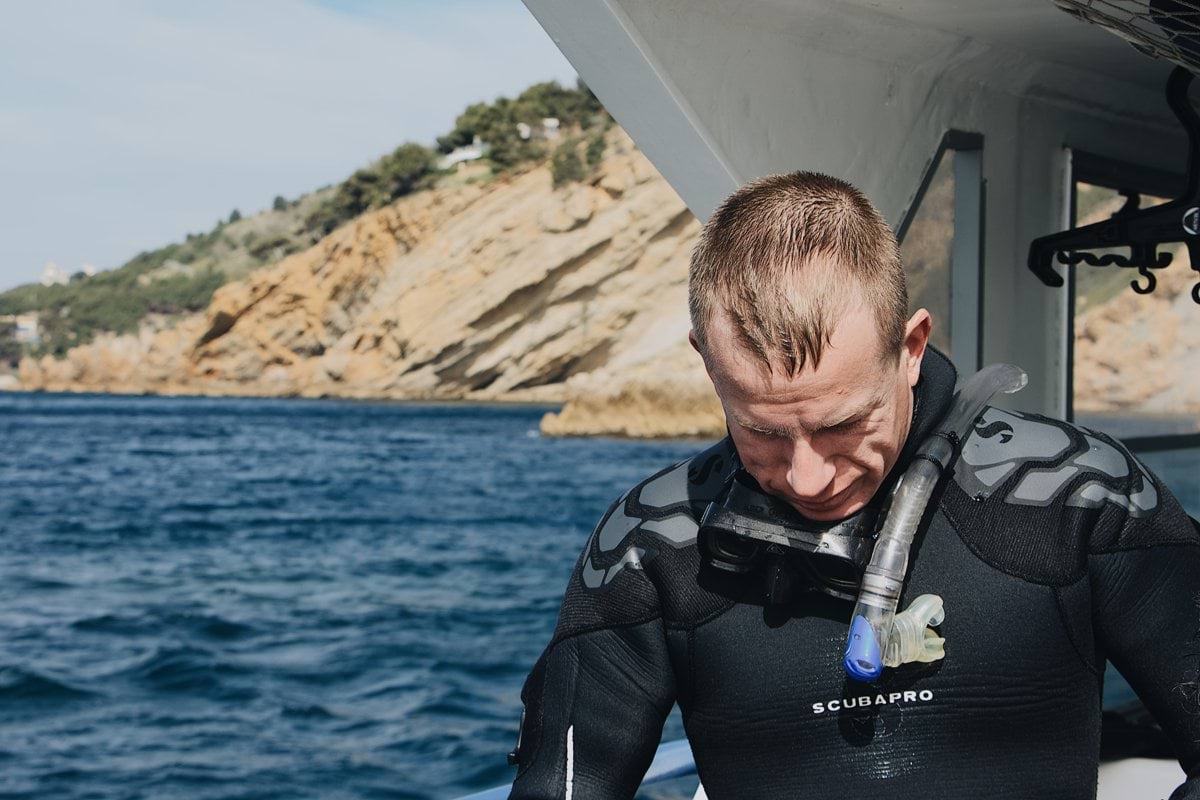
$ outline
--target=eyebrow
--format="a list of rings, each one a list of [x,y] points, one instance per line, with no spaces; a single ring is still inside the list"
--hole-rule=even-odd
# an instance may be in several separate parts
[[[829,418],[813,430],[820,431],[836,428],[850,422],[855,422],[869,414],[879,403],[883,399],[879,396],[874,396],[858,407],[849,412],[836,417]],[[797,429],[803,430],[802,425],[791,428],[767,425],[760,425],[744,419],[740,415],[733,414],[734,421],[740,426],[766,435],[789,436]]]

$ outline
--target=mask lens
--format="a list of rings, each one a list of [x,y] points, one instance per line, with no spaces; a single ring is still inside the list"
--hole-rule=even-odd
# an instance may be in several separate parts
[[[811,554],[801,558],[806,564],[809,576],[813,581],[821,586],[841,592],[856,592],[860,583],[861,575],[856,565],[843,559],[817,554]]]
[[[701,539],[706,555],[713,566],[730,572],[743,573],[751,571],[759,559],[761,552],[759,544],[753,540],[749,540],[715,529],[701,529]]]

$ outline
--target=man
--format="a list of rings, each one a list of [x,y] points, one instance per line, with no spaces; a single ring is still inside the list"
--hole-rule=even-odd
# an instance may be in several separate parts
[[[1195,641],[1200,625],[1200,533],[1169,492],[1119,444],[1105,435],[1044,417],[987,409],[967,439],[951,475],[944,476],[913,549],[902,604],[926,592],[945,599],[944,659],[887,669],[871,684],[848,679],[841,664],[853,601],[826,592],[820,568],[780,578],[770,565],[724,569],[698,534],[702,514],[738,480],[816,526],[876,511],[921,444],[947,412],[956,376],[947,358],[928,346],[931,318],[923,308],[909,316],[896,238],[878,213],[856,189],[831,177],[802,172],[759,179],[734,193],[711,217],[693,254],[690,276],[692,337],[727,413],[728,439],[636,485],[617,500],[597,525],[568,584],[556,633],[526,682],[514,798],[631,798],[656,749],[665,717],[678,701],[702,783],[710,798],[860,798],[881,790],[895,798],[1091,798],[1096,792],[1103,667],[1111,658],[1161,724],[1190,778],[1171,798],[1200,797],[1200,646]]]

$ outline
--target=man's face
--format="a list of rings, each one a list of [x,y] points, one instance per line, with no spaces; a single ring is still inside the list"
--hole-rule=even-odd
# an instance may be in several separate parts
[[[928,313],[922,308],[909,320],[900,357],[881,357],[878,328],[873,313],[866,305],[853,303],[840,318],[816,370],[810,362],[792,379],[777,370],[773,374],[740,343],[723,312],[710,321],[705,364],[725,410],[730,433],[744,466],[766,492],[786,500],[800,513],[815,521],[838,520],[856,512],[871,499],[898,458],[909,430],[912,413],[912,387],[916,385],[930,325]]]

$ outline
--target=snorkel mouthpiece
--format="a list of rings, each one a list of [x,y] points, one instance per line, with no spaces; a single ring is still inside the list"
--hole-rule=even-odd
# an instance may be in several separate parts
[[[866,568],[853,614],[843,663],[849,677],[865,682],[879,677],[884,666],[893,667],[912,661],[934,661],[944,656],[943,641],[928,626],[940,624],[945,619],[940,596],[922,594],[901,615],[896,613],[907,570],[911,545],[934,489],[988,401],[998,392],[1013,393],[1026,386],[1027,374],[1016,366],[996,363],[981,370],[964,382],[939,430],[924,441],[894,489],[889,511],[882,525],[869,564]]]
[[[872,625],[866,617],[856,615],[853,619],[848,647],[844,659],[844,666],[849,676],[861,681],[869,681],[878,677],[882,671],[882,660],[879,646]]]

